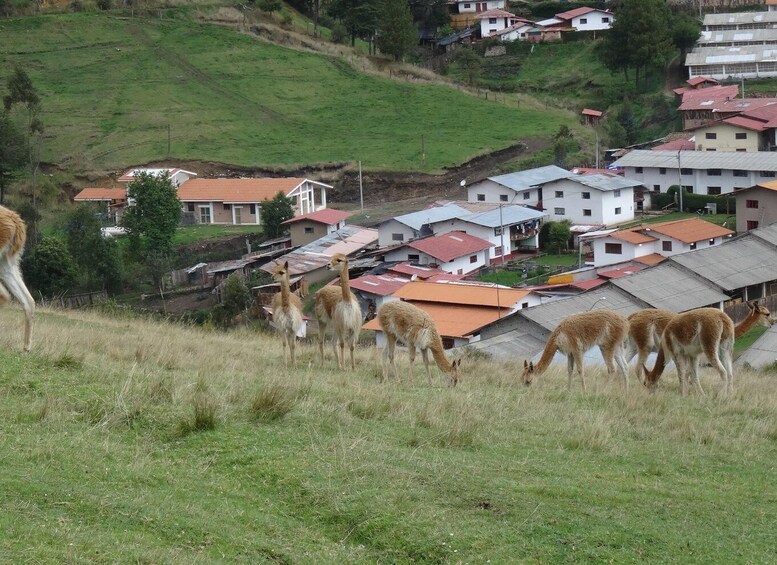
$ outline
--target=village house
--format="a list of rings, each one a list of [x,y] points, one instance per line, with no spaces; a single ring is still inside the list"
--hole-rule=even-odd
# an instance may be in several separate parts
[[[771,102],[764,105],[745,109],[737,114],[704,124],[687,130],[694,132],[695,150],[702,151],[732,151],[737,152],[770,151],[777,146],[777,99],[767,99]]]
[[[295,215],[308,214],[326,207],[326,190],[332,186],[304,178],[220,178],[216,179],[192,179],[182,184],[177,191],[183,206],[184,216],[189,218],[192,223],[205,224],[230,224],[234,225],[247,224],[261,225],[261,206],[263,201],[272,199],[280,192],[293,200]]]
[[[490,242],[459,231],[454,231],[442,235],[429,237],[415,240],[394,248],[387,249],[384,254],[384,261],[408,261],[419,264],[433,266],[450,273],[461,274],[465,275],[476,271],[489,264],[489,249],[493,246]]]
[[[345,221],[352,213],[326,208],[310,213],[301,215],[285,221],[281,224],[289,226],[291,243],[293,247],[304,245],[340,229],[346,225]]]
[[[530,308],[541,303],[541,298],[532,291],[525,289],[514,289],[498,285],[478,283],[412,281],[404,285],[393,294],[394,298],[407,301],[426,311],[434,320],[443,341],[443,347],[448,348],[474,343],[480,340],[480,329],[512,313],[525,308]],[[385,337],[376,318],[363,325],[364,329],[375,331],[377,347],[385,347]]]
[[[145,173],[149,175],[157,177],[166,174],[171,181],[174,187],[178,188],[183,184],[197,175],[196,173],[178,168],[135,168],[127,171],[120,177],[116,180],[121,183],[126,185],[133,181],[139,173]]]
[[[736,230],[741,234],[777,222],[777,181],[769,181],[736,191],[734,195],[736,199]]]
[[[105,217],[106,221],[116,224],[120,223],[122,210],[127,204],[127,193],[126,188],[108,188],[88,187],[83,189],[74,197],[74,201],[78,203],[84,203],[89,202],[94,204],[98,212]]]
[[[655,254],[666,257],[720,244],[736,232],[698,218],[689,218],[680,220],[650,224],[645,224],[629,229],[601,232],[580,237],[589,241],[593,248],[592,264],[596,267],[620,263]]]
[[[589,7],[582,7],[557,14],[552,18],[536,22],[542,26],[561,26],[576,31],[597,31],[609,29],[615,20],[614,14],[610,11]]]
[[[451,27],[455,30],[459,30],[471,27],[477,22],[476,15],[483,12],[498,9],[504,10],[506,7],[506,0],[487,0],[483,1],[461,0],[448,0],[448,5]]]
[[[480,21],[481,37],[486,37],[512,26],[519,21],[518,16],[502,9],[491,9],[477,14],[474,18]]]
[[[777,152],[739,152],[669,151],[634,150],[613,162],[612,166],[622,169],[626,178],[637,181],[656,192],[665,192],[673,185],[681,184],[686,191],[698,194],[718,195],[726,194],[764,182],[775,179],[777,175]]]

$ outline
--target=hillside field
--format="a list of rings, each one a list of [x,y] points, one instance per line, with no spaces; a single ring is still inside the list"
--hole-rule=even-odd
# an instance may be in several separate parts
[[[323,369],[312,344],[303,344],[299,369],[285,370],[277,337],[257,331],[214,332],[129,317],[118,310],[105,313],[37,310],[31,355],[21,355],[21,311],[14,306],[0,309],[4,332],[0,345],[0,559],[4,563],[482,563],[630,562],[635,563],[768,563],[777,560],[773,529],[777,519],[773,464],[777,457],[777,397],[774,374],[739,371],[734,395],[719,395],[719,378],[707,368],[700,375],[708,396],[681,398],[673,371],[665,375],[653,397],[632,379],[630,393],[593,371],[588,378],[598,381],[598,391],[567,393],[565,369],[555,367],[530,389],[518,383],[519,359],[505,365],[466,355],[460,387],[444,387],[437,369],[434,387],[420,373],[399,382],[380,382],[379,353],[374,347],[360,347],[356,372],[336,370],[329,347]],[[407,372],[406,354],[399,352],[400,371]]]
[[[173,13],[180,19],[141,19],[94,13],[61,14],[0,21],[1,90],[13,65],[24,67],[42,96],[43,121],[46,128],[42,159],[73,171],[113,171],[132,165],[167,159],[170,133],[170,160],[199,160],[250,166],[294,168],[326,163],[362,162],[365,169],[431,172],[513,144],[528,136],[553,135],[562,124],[576,125],[575,114],[525,102],[511,105],[470,95],[452,87],[420,81],[392,80],[381,75],[360,72],[343,59],[280,47],[230,28],[190,21],[182,11]]]

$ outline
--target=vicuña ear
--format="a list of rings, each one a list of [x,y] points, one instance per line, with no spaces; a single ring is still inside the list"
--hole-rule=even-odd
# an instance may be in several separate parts
[[[524,363],[524,369],[528,369],[529,368],[529,364],[527,360],[525,360]]]
[[[288,261],[285,261],[284,265],[284,269],[288,269]]]
[[[534,368],[533,362],[530,362],[529,365],[529,371],[533,373],[535,369]]]

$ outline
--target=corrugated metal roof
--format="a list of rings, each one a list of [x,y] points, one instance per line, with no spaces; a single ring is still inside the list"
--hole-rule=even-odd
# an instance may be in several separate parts
[[[385,275],[364,275],[355,279],[350,280],[350,287],[364,292],[381,296],[387,296],[392,294],[401,288],[406,284],[410,282],[409,278],[393,276],[384,274]]]
[[[387,270],[391,272],[399,273],[413,276],[414,275],[419,279],[425,280],[438,275],[447,275],[448,273],[440,269],[428,267],[428,266],[415,265],[409,262],[402,262],[397,264],[388,266]]]
[[[536,326],[526,320],[525,327],[504,333],[494,337],[469,344],[465,347],[482,352],[497,360],[512,361],[518,361],[522,359],[531,359],[545,348],[546,336],[538,334]]]
[[[668,259],[696,273],[725,290],[731,291],[736,289],[777,279],[777,248],[749,234],[720,245],[674,256]]]
[[[574,174],[560,167],[553,165],[546,166],[492,177],[488,177],[488,179],[513,190],[522,190],[557,180],[574,176]]]
[[[696,308],[714,305],[730,298],[709,282],[669,261],[666,261],[659,265],[622,278],[612,280],[611,283],[626,292],[643,300],[651,306],[657,308],[662,308],[676,312],[682,312]],[[692,255],[699,251],[685,254]]]
[[[468,214],[460,218],[463,221],[483,226],[490,227],[508,226],[542,218],[548,214],[519,205],[510,205],[508,206],[502,206],[501,211],[498,207],[490,211],[485,212]]]
[[[641,186],[641,182],[631,179],[627,179],[617,175],[599,174],[592,174],[590,175],[576,175],[568,179],[588,187],[604,192],[608,192],[616,190]]]
[[[448,203],[442,206],[436,206],[415,212],[398,216],[393,219],[410,227],[416,230],[420,230],[423,225],[449,220],[470,214],[470,212],[454,203]]]
[[[756,229],[749,232],[751,236],[755,237],[773,245],[777,247],[777,222],[769,225],[760,227]]]
[[[713,43],[735,43],[755,41],[768,42],[777,42],[777,32],[773,29],[755,29],[729,30],[715,29],[717,30],[702,31],[701,35],[697,41],[697,46],[704,46]]]
[[[686,56],[685,65],[688,66],[751,62],[773,61],[777,60],[777,46],[773,45],[747,45],[745,46],[721,46],[697,47]]]
[[[605,309],[614,310],[626,316],[647,306],[643,303],[614,286],[612,282],[596,289],[579,295],[554,301],[519,311],[518,313],[528,319],[533,321],[551,332],[560,321],[572,314],[578,313],[594,309]],[[619,280],[628,280],[640,275],[636,274]]]
[[[352,213],[335,209],[325,208],[311,213],[303,214],[282,222],[284,224],[290,224],[305,220],[307,220],[328,225],[334,225],[352,215]]]
[[[682,168],[703,169],[733,169],[757,171],[777,171],[777,152],[760,151],[756,152],[726,152],[688,151],[680,153],[680,161]],[[613,166],[624,167],[649,167],[678,168],[678,152],[670,151],[633,150],[614,162]]]
[[[704,16],[703,27],[712,26],[734,25],[760,23],[777,23],[777,12],[769,11],[761,11],[757,12],[720,13],[709,13]]]

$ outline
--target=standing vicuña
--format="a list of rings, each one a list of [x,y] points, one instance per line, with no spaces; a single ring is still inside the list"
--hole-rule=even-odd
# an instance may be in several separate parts
[[[645,370],[646,378],[645,385],[653,391],[665,367],[666,359],[673,359],[677,368],[682,388],[682,395],[687,396],[689,375],[701,395],[705,394],[698,379],[699,358],[703,352],[709,363],[719,374],[724,382],[725,392],[733,392],[733,348],[734,340],[756,325],[771,326],[775,321],[768,309],[754,302],[748,302],[749,314],[740,324],[735,326],[731,318],[719,309],[713,308],[702,308],[679,314],[667,324],[662,337],[662,346],[652,371]]]
[[[292,366],[296,366],[295,355],[296,335],[303,323],[302,314],[302,304],[299,296],[290,292],[290,282],[288,261],[281,265],[277,265],[272,272],[272,278],[280,284],[280,291],[273,296],[271,305],[272,309],[273,323],[281,334],[282,339],[285,365],[288,365],[286,350],[287,344],[289,348]]]
[[[0,206],[0,306],[6,303],[12,297],[21,303],[25,314],[24,337],[24,352],[30,351],[32,320],[35,303],[23,281],[19,265],[26,240],[26,226],[18,214],[7,208]]]
[[[552,332],[546,344],[540,360],[536,366],[532,363],[524,361],[523,382],[528,385],[532,383],[534,376],[541,374],[548,368],[557,350],[568,357],[568,390],[571,391],[573,371],[576,365],[581,379],[583,392],[587,390],[584,375],[583,357],[585,353],[598,344],[607,367],[608,373],[612,374],[615,370],[614,360],[621,372],[626,390],[628,390],[627,365],[624,358],[624,343],[628,334],[628,320],[613,310],[594,310],[571,315],[562,320]]]
[[[628,315],[629,327],[628,339],[625,354],[627,365],[637,353],[636,375],[640,383],[644,383],[644,365],[650,353],[660,349],[661,337],[668,322],[675,317],[676,313],[662,309],[644,309]]]
[[[427,352],[431,350],[435,361],[440,370],[447,374],[452,386],[457,384],[459,377],[460,358],[450,363],[445,355],[442,342],[434,321],[425,311],[407,302],[395,301],[384,304],[380,309],[377,316],[388,343],[383,353],[383,375],[385,380],[387,371],[387,359],[391,363],[395,377],[399,379],[394,355],[396,342],[399,341],[407,345],[409,352],[411,379],[413,374],[413,366],[415,358],[416,348],[420,349],[425,366],[429,383],[432,383],[431,371]]]
[[[361,330],[362,320],[361,308],[355,295],[349,289],[348,258],[344,255],[339,253],[332,256],[327,268],[340,273],[340,288],[333,286],[328,286],[321,289],[315,294],[315,314],[318,321],[318,339],[321,362],[324,360],[323,345],[326,327],[330,322],[333,324],[337,343],[333,343],[334,353],[340,368],[344,368],[344,346],[347,341],[350,348],[351,367],[355,370],[354,351]],[[337,349],[338,342],[340,349],[339,356]]]

